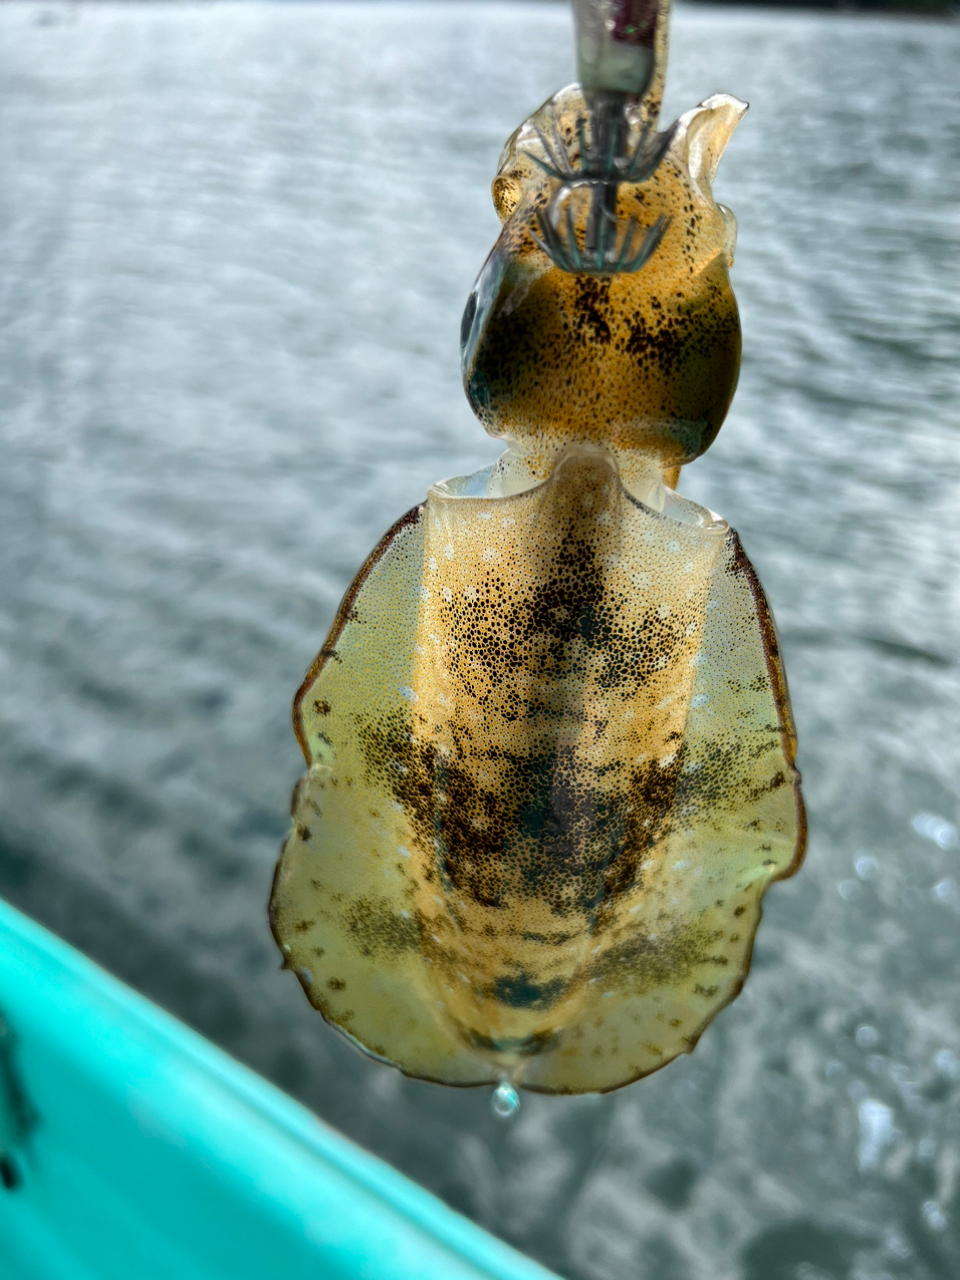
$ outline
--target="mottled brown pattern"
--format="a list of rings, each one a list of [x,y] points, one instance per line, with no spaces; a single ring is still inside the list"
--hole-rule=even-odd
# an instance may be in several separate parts
[[[294,823],[275,876],[270,919],[285,959],[322,1015],[369,1051],[413,1075],[457,1085],[493,1082],[505,1073],[524,1087],[556,1093],[614,1089],[691,1050],[708,1023],[743,986],[765,887],[797,868],[805,840],[793,727],[772,616],[738,539],[719,518],[659,487],[712,442],[732,397],[740,358],[739,321],[729,282],[734,222],[709,194],[713,171],[743,105],[718,96],[683,117],[665,159],[647,181],[621,183],[612,204],[618,220],[671,218],[651,261],[637,272],[586,275],[563,270],[535,243],[533,213],[560,197],[532,156],[545,154],[534,124],[574,160],[591,113],[576,85],[555,96],[508,143],[493,190],[503,229],[464,314],[464,373],[471,402],[488,431],[507,438],[511,468],[491,476],[487,496],[463,496],[469,480],[441,483],[385,536],[354,582],[295,703],[295,725],[310,769],[294,794]],[[655,35],[660,61],[647,98],[628,107],[635,134],[657,119],[666,39],[664,8]],[[567,192],[577,237],[585,237],[586,208],[576,187]]]
[[[669,515],[656,516],[624,492],[608,455],[575,448],[543,487],[505,499],[464,499],[435,488],[415,526],[407,525],[369,575],[336,642],[344,662],[324,664],[298,700],[302,734],[334,759],[315,768],[296,805],[313,815],[290,836],[274,900],[275,927],[312,999],[331,1020],[344,1025],[334,1002],[349,999],[350,1033],[419,1075],[473,1083],[510,1069],[530,1087],[558,1091],[614,1087],[686,1050],[742,982],[763,886],[794,863],[796,816],[789,722],[771,684],[761,614],[735,535],[679,499]],[[418,600],[406,643],[394,644],[384,624],[402,625],[388,598]],[[372,996],[392,982],[422,1014],[398,1027],[396,1000]],[[306,934],[281,923],[295,909]],[[725,923],[750,911],[748,928]]]
[[[533,237],[533,211],[544,206],[553,183],[531,157],[547,158],[533,126],[549,138],[563,139],[574,162],[579,161],[578,129],[590,130],[590,112],[577,85],[552,97],[508,142],[494,186],[494,202],[505,224],[468,304],[464,326],[464,380],[469,400],[486,428],[549,458],[574,439],[655,452],[670,470],[692,460],[714,441],[736,387],[741,347],[739,318],[727,271],[732,262],[733,217],[714,203],[709,188],[718,157],[745,107],[735,99],[719,94],[683,117],[666,159],[646,183],[620,185],[616,209],[621,223],[634,214],[647,226],[663,215],[671,220],[662,243],[642,271],[599,278],[571,275],[553,264]],[[585,193],[574,192],[568,202],[575,213],[577,241],[583,246],[588,204]],[[635,107],[635,132],[646,115]]]

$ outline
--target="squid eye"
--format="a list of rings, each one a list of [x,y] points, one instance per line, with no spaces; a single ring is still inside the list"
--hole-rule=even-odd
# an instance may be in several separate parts
[[[484,326],[495,304],[504,278],[505,264],[502,256],[495,247],[480,272],[466,304],[461,323],[460,339],[461,371],[465,386],[469,385],[474,358]]]
[[[478,296],[476,287],[468,297],[461,320],[460,335],[460,344],[461,358],[465,353],[469,343],[478,306]]]

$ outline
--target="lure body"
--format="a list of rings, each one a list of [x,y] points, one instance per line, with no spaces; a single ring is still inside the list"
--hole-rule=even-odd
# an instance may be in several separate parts
[[[544,105],[507,143],[493,191],[504,227],[466,308],[463,337],[464,385],[481,422],[509,446],[494,468],[440,484],[388,532],[359,574],[295,703],[295,726],[310,769],[294,792],[294,826],[277,871],[270,913],[277,940],[315,1007],[363,1048],[412,1075],[451,1084],[513,1083],[546,1092],[606,1091],[645,1075],[687,1050],[744,982],[765,887],[796,869],[803,850],[803,820],[792,723],[772,618],[754,571],[726,522],[673,492],[677,469],[705,450],[719,428],[735,387],[741,334],[729,278],[735,222],[709,193],[715,165],[744,105],[721,95],[682,117],[667,137],[655,131],[665,51],[665,8],[645,28],[643,91],[611,90],[596,67]]]

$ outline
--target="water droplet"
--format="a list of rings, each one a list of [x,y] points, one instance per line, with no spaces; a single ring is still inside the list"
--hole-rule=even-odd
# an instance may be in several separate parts
[[[955,885],[953,880],[948,878],[937,883],[931,891],[931,895],[937,900],[943,902],[947,902],[955,896]]]
[[[918,834],[936,844],[942,849],[950,849],[956,847],[958,843],[958,832],[956,827],[946,819],[938,815],[922,811],[913,817],[911,825]]]
[[[930,1200],[923,1202],[922,1211],[925,1219],[930,1228],[936,1231],[942,1231],[947,1227],[947,1222],[940,1208],[935,1201]]]
[[[879,869],[879,865],[876,859],[871,855],[864,853],[859,853],[855,859],[854,865],[856,873],[861,880],[868,880],[876,876]]]
[[[491,1101],[491,1107],[494,1115],[503,1120],[508,1120],[517,1114],[520,1108],[520,1099],[517,1090],[507,1081],[503,1079],[494,1091]]]
[[[867,1097],[859,1104],[858,1115],[860,1132],[859,1155],[859,1163],[861,1171],[871,1170],[877,1167],[886,1148],[893,1143],[899,1135],[894,1126],[894,1114],[891,1108],[875,1099]]]

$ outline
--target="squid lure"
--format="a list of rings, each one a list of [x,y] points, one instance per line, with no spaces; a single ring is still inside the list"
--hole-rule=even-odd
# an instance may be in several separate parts
[[[293,827],[278,865],[271,904],[273,934],[315,1008],[365,1050],[410,1075],[457,1086],[492,1083],[559,1094],[610,1090],[650,1073],[686,1051],[743,985],[767,885],[797,870],[805,841],[794,732],[772,615],[754,571],[727,522],[676,493],[677,474],[715,439],[735,391],[742,338],[729,276],[737,223],[710,191],[718,160],[746,105],[719,94],[657,131],[667,46],[668,0],[574,0],[579,81],[552,96],[506,143],[492,190],[502,229],[469,299],[461,328],[464,389],[481,424],[507,447],[492,468],[439,483],[382,538],[347,592],[328,639],[295,698],[295,728],[309,766],[293,797]]]

